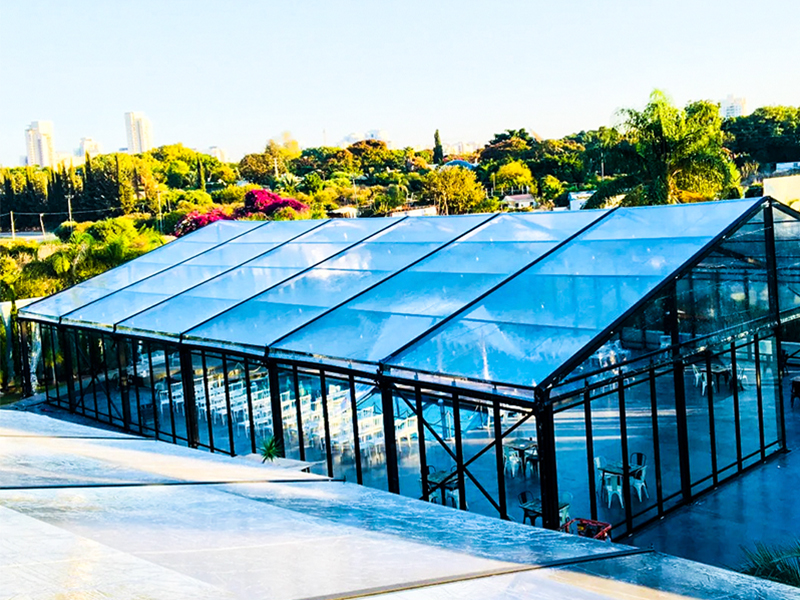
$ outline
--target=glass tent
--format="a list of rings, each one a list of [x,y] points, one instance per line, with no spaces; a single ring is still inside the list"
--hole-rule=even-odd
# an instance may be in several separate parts
[[[575,516],[613,523],[615,537],[631,531],[784,448],[782,379],[786,375],[785,346],[791,349],[800,299],[799,214],[767,197],[696,204],[589,211],[280,222],[218,222],[104,274],[21,309],[26,339],[41,338],[42,360],[27,363],[53,403],[145,435],[230,454],[254,453],[266,439],[278,439],[285,457],[304,461],[312,471],[431,501],[556,529]]]

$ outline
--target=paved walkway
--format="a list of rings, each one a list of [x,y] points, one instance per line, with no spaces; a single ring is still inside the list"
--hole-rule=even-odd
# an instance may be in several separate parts
[[[651,599],[797,598],[795,589],[677,558],[476,515],[352,484],[198,451],[163,442],[88,427],[25,412],[2,409],[0,421],[0,598],[43,600],[86,598],[197,600],[383,598],[387,600],[566,598],[578,600]]]
[[[626,543],[641,547],[653,546],[655,550],[713,565],[734,568],[740,567],[744,559],[743,547],[753,548],[756,542],[784,545],[800,538],[800,404],[790,407],[786,386],[786,428],[788,453],[773,457],[744,475],[703,496],[689,506],[681,509],[643,531],[625,540]]]

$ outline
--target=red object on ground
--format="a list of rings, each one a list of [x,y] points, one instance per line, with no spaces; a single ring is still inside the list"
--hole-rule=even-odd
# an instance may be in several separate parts
[[[600,540],[606,540],[611,541],[610,534],[612,527],[610,523],[581,518],[574,518],[560,527],[561,531],[568,533],[574,533],[571,530],[573,524],[575,524],[575,534],[581,537],[587,537]]]

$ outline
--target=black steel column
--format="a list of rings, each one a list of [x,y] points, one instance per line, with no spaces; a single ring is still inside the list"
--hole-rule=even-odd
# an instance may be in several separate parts
[[[629,451],[627,435],[627,428],[626,407],[624,385],[624,377],[620,375],[617,381],[618,389],[618,404],[620,424],[620,436],[623,471],[623,497],[625,501],[625,515],[627,530],[629,533],[632,529],[632,501],[631,501]]]
[[[762,461],[765,457],[765,440],[764,429],[763,406],[762,379],[760,354],[760,350],[759,346],[760,340],[758,333],[754,334],[755,366],[755,370],[757,398],[759,437],[760,452]]]
[[[585,434],[587,453],[587,460],[588,476],[590,499],[590,514],[592,519],[596,521],[598,514],[596,480],[596,475],[594,461],[593,436],[592,426],[591,403],[591,395],[588,386],[588,381],[586,381],[583,396],[585,427]]]
[[[60,327],[58,328],[59,342],[63,350],[64,358],[64,372],[66,381],[69,404],[69,411],[75,413],[77,410],[77,402],[74,385],[74,376],[75,374],[72,348],[69,342],[69,333],[64,328]]]
[[[769,307],[776,323],[774,330],[776,345],[775,349],[778,368],[777,379],[778,383],[777,392],[777,427],[780,438],[780,447],[786,450],[786,439],[783,388],[783,371],[787,365],[783,364],[781,339],[783,334],[782,329],[778,281],[774,220],[774,211],[772,203],[764,211],[764,216],[768,291],[769,299]]]
[[[709,426],[711,458],[712,478],[714,487],[718,484],[718,469],[717,458],[716,435],[714,409],[714,389],[711,368],[711,352],[707,350],[705,358],[705,367],[707,383],[706,389],[708,393],[708,404]]]
[[[382,409],[387,476],[388,492],[399,494],[399,475],[397,449],[394,419],[394,411],[392,390],[389,383],[384,378],[377,380],[381,390]]]
[[[363,476],[361,460],[361,454],[360,439],[358,419],[358,410],[356,397],[354,376],[350,373],[349,378],[349,385],[351,408],[352,425],[353,435],[354,458],[356,471],[357,484],[363,484]],[[423,461],[425,457],[421,457]]]
[[[292,380],[296,411],[299,452],[300,460],[305,461],[305,443],[303,427],[302,410],[299,388],[299,383],[298,370],[296,365],[293,365],[292,370]]]
[[[462,442],[461,429],[460,408],[458,394],[454,392],[452,399],[455,432],[454,432],[456,451],[456,463],[457,483],[459,495],[459,509],[466,510],[467,504],[465,494],[464,467],[463,446]]]
[[[539,470],[541,494],[543,527],[550,529],[559,529],[559,507],[558,494],[554,420],[554,415],[552,405],[549,400],[549,395],[546,391],[537,399],[536,418],[537,437],[540,466]]]
[[[277,364],[272,361],[268,361],[267,365],[268,371],[273,430],[273,437],[279,444],[279,451],[281,456],[285,456],[285,444],[284,431],[282,417],[282,408],[280,387],[278,369]]]
[[[670,292],[667,298],[667,317],[671,332],[673,373],[675,396],[676,422],[682,495],[685,502],[689,501],[691,497],[691,480],[688,433],[685,389],[684,364],[680,354],[680,340],[677,310],[676,283],[670,286]]]
[[[251,452],[257,454],[256,436],[254,416],[251,387],[250,370],[249,366],[250,362],[246,359],[244,361],[245,385],[245,393],[247,410],[248,414],[247,417],[249,425]]]
[[[324,370],[320,370],[320,377],[321,397],[323,412],[324,435],[326,451],[327,471],[329,477],[333,477],[333,458],[332,454],[330,429],[329,414],[327,396],[327,386],[325,374]]]
[[[20,344],[22,368],[22,397],[29,397],[33,394],[31,383],[31,371],[29,349],[29,323],[25,321],[18,321],[20,336]]]
[[[736,346],[735,341],[731,343],[731,367],[734,384],[733,389],[733,402],[735,426],[736,453],[737,459],[737,470],[740,474],[743,468],[742,459],[742,448],[741,425],[740,414],[739,393],[739,374],[736,353]]]
[[[198,447],[199,436],[194,384],[194,371],[191,353],[188,349],[179,348],[179,356],[182,384],[183,388],[184,410],[188,446],[194,448]]]
[[[123,425],[126,430],[130,430],[132,421],[131,418],[131,412],[129,386],[127,367],[128,362],[127,357],[127,344],[122,338],[115,338],[115,344],[117,348],[118,376],[121,403],[122,407]]]
[[[656,385],[655,370],[651,365],[649,372],[650,393],[651,401],[651,416],[653,437],[654,449],[654,459],[658,513],[659,515],[663,514],[663,492],[661,463],[659,433],[658,426],[658,409]]]
[[[505,463],[504,459],[501,414],[498,398],[492,398],[493,424],[495,444],[495,448],[497,475],[500,512],[500,517],[508,521],[508,515],[505,484]]]

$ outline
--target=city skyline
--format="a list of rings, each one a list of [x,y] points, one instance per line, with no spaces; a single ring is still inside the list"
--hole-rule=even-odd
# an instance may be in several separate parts
[[[0,48],[4,77],[24,82],[24,93],[3,95],[0,106],[0,164],[14,165],[25,151],[17,134],[35,118],[55,122],[57,151],[74,145],[81,137],[92,137],[110,151],[126,146],[118,115],[136,107],[157,124],[154,145],[180,142],[191,148],[223,147],[231,161],[263,148],[267,140],[289,130],[303,147],[334,143],[354,131],[387,130],[396,147],[431,145],[434,131],[439,128],[444,143],[483,142],[504,129],[523,127],[547,139],[616,123],[619,108],[644,106],[652,89],[665,89],[679,106],[698,99],[722,100],[730,94],[747,98],[749,107],[800,103],[800,81],[785,74],[785,58],[800,53],[800,41],[791,29],[800,16],[800,5],[772,0],[759,4],[758,11],[769,19],[770,45],[745,43],[732,38],[754,6],[743,0],[697,4],[679,0],[667,6],[645,7],[629,0],[613,0],[600,4],[586,0],[560,4],[500,2],[490,8],[474,2],[428,4],[412,0],[396,7],[362,2],[293,4],[244,2],[233,8],[144,1],[132,12],[95,0],[79,0],[68,6],[46,0],[33,5],[22,3],[5,6],[0,13],[4,27]],[[70,56],[69,68],[54,68],[53,56]],[[20,55],[30,31],[37,31],[37,43]],[[147,31],[147,44],[135,32]]]

